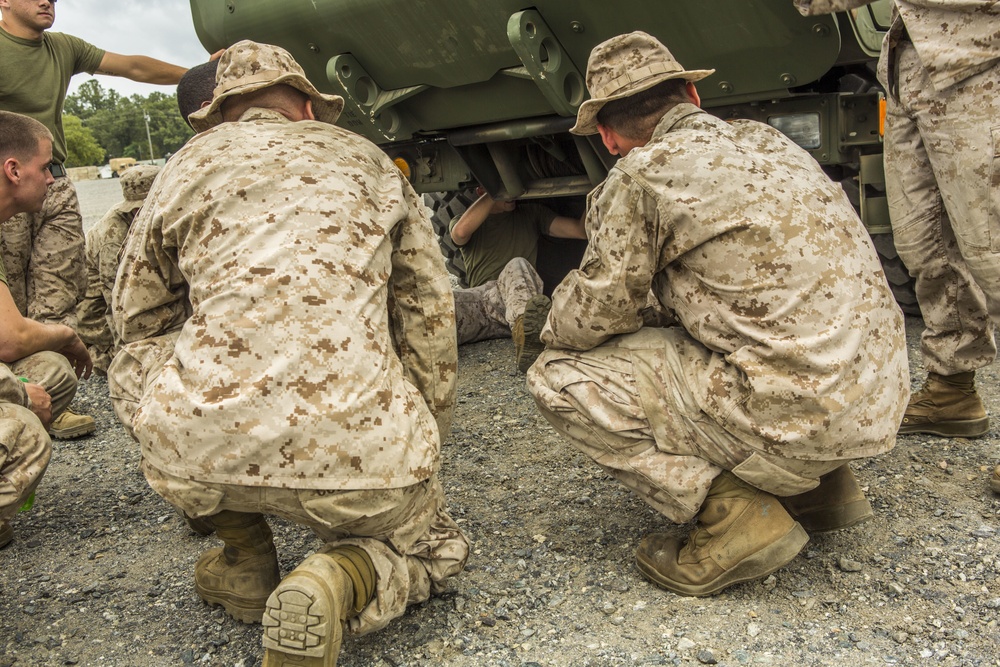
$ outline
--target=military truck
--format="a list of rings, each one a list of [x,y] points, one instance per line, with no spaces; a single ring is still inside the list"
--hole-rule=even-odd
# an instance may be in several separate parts
[[[715,68],[716,73],[698,84],[704,108],[723,118],[750,118],[769,123],[801,145],[848,191],[873,237],[903,307],[916,308],[907,273],[895,255],[890,234],[881,157],[881,94],[873,72],[882,37],[889,24],[890,1],[881,0],[861,9],[830,16],[801,17],[789,0],[621,0],[614,2],[583,0],[336,0],[190,0],[198,38],[211,53],[244,38],[276,44],[290,51],[318,89],[343,96],[346,105],[339,124],[380,144],[432,207],[451,268],[460,270],[446,232],[447,222],[470,202],[469,188],[478,183],[500,199],[542,199],[557,208],[560,201],[579,208],[580,198],[603,180],[614,162],[597,137],[583,138],[568,134],[578,107],[586,99],[585,74],[588,55],[596,44],[614,35],[639,29],[658,37],[687,68]]]

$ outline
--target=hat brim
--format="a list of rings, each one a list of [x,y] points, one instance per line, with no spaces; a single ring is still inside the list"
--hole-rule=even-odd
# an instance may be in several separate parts
[[[236,95],[246,94],[279,84],[288,85],[306,94],[312,102],[312,108],[317,120],[335,125],[344,107],[344,100],[340,96],[322,94],[304,77],[296,73],[283,73],[278,76],[273,76],[274,72],[259,72],[255,80],[243,82],[223,91],[217,91],[209,105],[190,114],[188,120],[195,132],[203,132],[223,122],[221,107],[225,100]]]
[[[576,124],[569,130],[572,134],[583,136],[598,134],[597,116],[600,111],[607,103],[634,95],[669,80],[681,79],[691,82],[699,81],[714,73],[715,69],[695,70],[665,73],[650,78],[622,92],[602,98],[593,98],[586,101],[581,105],[578,111]]]

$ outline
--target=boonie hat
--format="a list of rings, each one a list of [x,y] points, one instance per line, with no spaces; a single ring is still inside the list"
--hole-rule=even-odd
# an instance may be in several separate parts
[[[335,124],[345,104],[341,96],[321,94],[306,77],[303,69],[286,50],[276,46],[243,40],[227,48],[219,60],[212,102],[207,106],[190,114],[187,118],[195,131],[202,132],[222,123],[221,105],[229,97],[249,93],[272,86],[282,84],[288,85],[306,94],[311,100],[314,114],[319,121]]]
[[[136,208],[142,205],[149,192],[157,174],[161,171],[159,166],[151,165],[135,165],[126,170],[119,179],[124,198],[123,209]]]
[[[684,70],[665,46],[652,36],[642,31],[637,31],[608,39],[594,48],[589,56],[586,79],[591,98],[583,103],[578,111],[576,125],[569,131],[578,135],[589,135],[598,133],[596,116],[606,103],[630,96],[668,80],[681,79],[691,82],[700,80],[712,74],[716,70]]]

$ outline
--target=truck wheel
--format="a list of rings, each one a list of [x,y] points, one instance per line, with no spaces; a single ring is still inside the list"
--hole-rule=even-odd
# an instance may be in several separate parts
[[[462,287],[468,287],[464,262],[461,253],[451,240],[449,228],[451,220],[463,213],[477,198],[474,189],[465,191],[430,193],[424,195],[424,201],[431,211],[431,218],[441,249],[446,261],[446,266],[449,271],[458,278]]]
[[[909,274],[907,269],[898,255],[894,246],[892,234],[876,234],[871,237],[882,264],[889,285],[897,302],[905,314],[910,315],[920,316],[921,312],[915,295],[915,281]]]

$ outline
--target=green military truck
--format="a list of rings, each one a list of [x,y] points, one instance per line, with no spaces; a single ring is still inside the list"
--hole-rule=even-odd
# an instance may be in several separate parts
[[[769,123],[801,145],[848,191],[872,235],[903,309],[916,308],[908,276],[894,254],[883,187],[880,127],[881,95],[874,74],[879,46],[889,21],[890,1],[882,0],[850,13],[802,18],[789,0],[621,0],[614,2],[583,0],[354,0],[190,0],[199,40],[211,52],[245,38],[276,44],[290,51],[319,89],[344,97],[345,109],[339,124],[380,144],[434,209],[439,232],[469,201],[469,189],[479,182],[497,198],[576,202],[604,179],[614,160],[597,139],[570,136],[576,110],[587,96],[584,77],[588,55],[596,43],[639,28],[659,38],[687,68],[715,68],[716,73],[698,84],[704,108],[723,118],[750,118]]]

